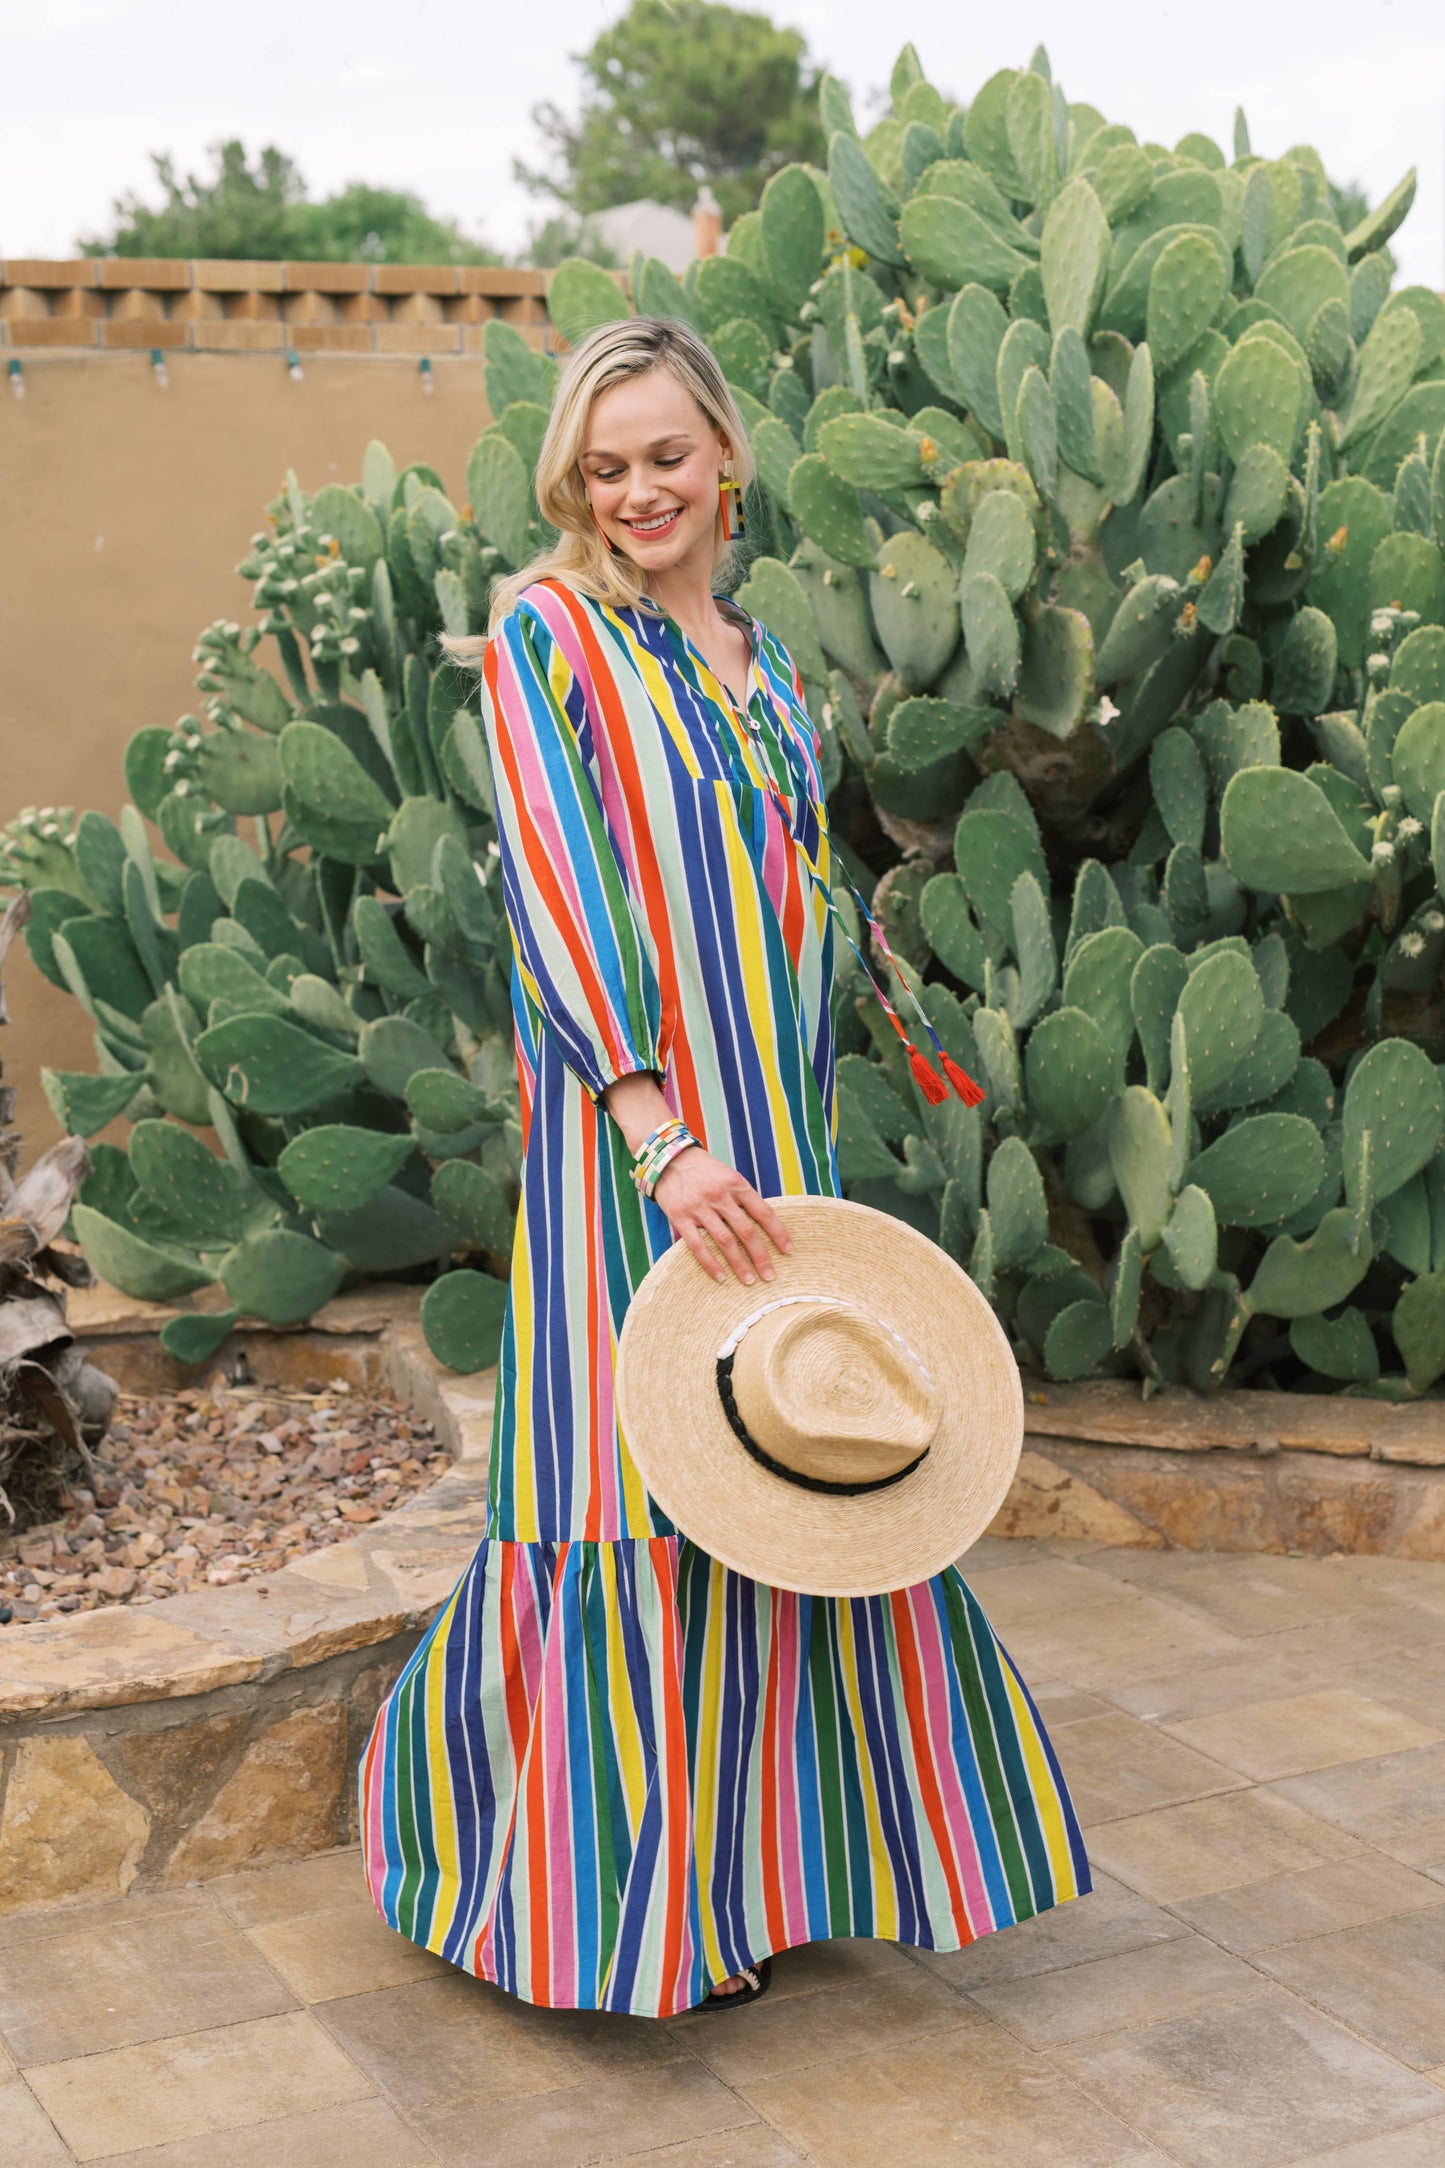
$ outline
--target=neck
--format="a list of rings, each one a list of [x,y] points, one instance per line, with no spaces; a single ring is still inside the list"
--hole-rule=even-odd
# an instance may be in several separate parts
[[[675,565],[652,574],[648,581],[648,595],[695,641],[706,637],[717,619],[712,594],[714,569],[709,536],[707,554],[691,552]]]

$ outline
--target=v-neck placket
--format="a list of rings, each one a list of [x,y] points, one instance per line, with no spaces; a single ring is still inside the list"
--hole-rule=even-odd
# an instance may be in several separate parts
[[[718,707],[731,725],[743,760],[745,780],[755,788],[781,788],[768,760],[762,732],[752,710],[759,692],[767,696],[761,668],[761,623],[725,596],[714,595],[714,601],[722,603],[745,619],[750,632],[747,696],[741,708],[690,636],[671,614],[652,604],[669,629],[699,696]],[[797,783],[785,749],[780,744],[779,749],[790,788],[796,793]],[[747,773],[749,751],[758,769],[757,777]]]

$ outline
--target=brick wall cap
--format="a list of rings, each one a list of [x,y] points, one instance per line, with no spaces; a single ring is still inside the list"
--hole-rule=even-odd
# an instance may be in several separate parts
[[[374,266],[364,263],[346,263],[314,260],[296,261],[287,260],[281,266],[287,292],[357,293],[371,290]]]
[[[187,259],[149,259],[118,257],[97,259],[99,284],[104,288],[173,291],[188,289],[192,283],[192,265]]]
[[[500,298],[524,295],[542,295],[545,290],[546,274],[537,268],[484,265],[461,265],[460,269],[460,292],[467,294],[482,294]]]
[[[274,293],[283,288],[282,266],[279,262],[217,259],[198,259],[192,261],[193,283],[198,290],[222,292],[252,291]]]
[[[0,285],[46,288],[51,287],[93,287],[99,283],[99,260],[89,258],[74,260],[26,259],[17,257],[5,260],[0,267]]]
[[[382,294],[422,294],[451,295],[460,291],[458,265],[430,266],[381,263],[375,267],[375,291]]]

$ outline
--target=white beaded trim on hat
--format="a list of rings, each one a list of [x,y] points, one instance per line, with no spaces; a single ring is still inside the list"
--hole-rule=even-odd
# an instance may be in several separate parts
[[[748,1330],[764,1315],[779,1308],[794,1304],[826,1305],[840,1308],[853,1306],[838,1298],[817,1294],[793,1294],[780,1296],[762,1304],[740,1320],[723,1344],[717,1350],[717,1360],[724,1360],[733,1354]],[[872,1321],[891,1336],[917,1366],[931,1387],[933,1380],[923,1359],[902,1335],[880,1318]]]

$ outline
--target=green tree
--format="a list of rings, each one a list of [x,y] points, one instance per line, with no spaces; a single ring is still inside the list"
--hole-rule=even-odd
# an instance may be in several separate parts
[[[373,260],[401,263],[497,263],[504,260],[501,253],[466,237],[453,223],[435,218],[416,194],[353,183],[319,202],[297,205],[292,226],[299,244],[291,253],[298,259]]]
[[[265,146],[252,163],[242,142],[234,139],[210,146],[215,169],[209,177],[179,176],[171,157],[152,154],[152,163],[165,200],[158,209],[131,192],[114,201],[112,231],[79,242],[83,254],[146,257],[190,257],[255,260],[371,260],[416,263],[502,261],[498,252],[468,238],[453,224],[433,217],[415,194],[354,183],[319,201],[311,200],[295,161],[274,146]]]
[[[776,26],[765,16],[705,0],[634,0],[630,9],[583,53],[573,55],[585,77],[581,110],[574,119],[549,101],[534,109],[534,121],[556,157],[552,171],[540,173],[515,160],[516,178],[581,214],[644,197],[690,209],[702,181],[711,184],[728,223],[755,206],[771,174],[794,160],[820,161],[827,150],[818,117],[818,71],[809,63],[802,35]]]
[[[610,269],[619,267],[620,260],[587,220],[562,211],[531,227],[527,245],[519,252],[518,261],[534,267],[554,267],[569,257],[583,257]]]

